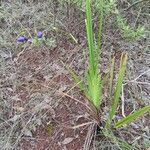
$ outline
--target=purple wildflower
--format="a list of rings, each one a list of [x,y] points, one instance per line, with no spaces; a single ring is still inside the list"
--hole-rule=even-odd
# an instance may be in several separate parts
[[[25,41],[28,41],[28,38],[26,37],[24,37]]]
[[[43,34],[40,30],[37,34],[38,39],[39,38],[42,38]]]
[[[18,37],[17,41],[20,42],[24,42],[28,40],[28,38],[24,36],[19,36],[21,37]]]

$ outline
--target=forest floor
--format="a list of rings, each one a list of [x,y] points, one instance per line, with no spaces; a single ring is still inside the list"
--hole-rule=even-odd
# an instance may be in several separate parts
[[[39,1],[35,2],[25,2],[17,1],[13,2],[7,1],[1,2],[0,11],[0,101],[0,149],[5,150],[9,149],[20,150],[81,150],[87,146],[91,149],[117,150],[117,146],[109,141],[110,140],[102,136],[95,138],[95,133],[91,133],[95,128],[92,119],[87,110],[86,105],[86,99],[82,92],[77,88],[64,64],[66,64],[76,71],[82,78],[88,65],[87,52],[87,46],[85,26],[85,12],[74,5],[64,3],[64,5],[58,5],[56,12],[53,2],[46,0],[44,3]],[[119,118],[126,115],[143,106],[150,104],[150,54],[149,43],[150,45],[149,31],[143,37],[138,40],[130,41],[125,41],[120,32],[114,24],[112,16],[106,16],[104,20],[104,26],[102,38],[101,72],[104,76],[107,72],[109,63],[113,54],[118,63],[122,52],[127,52],[129,56],[127,70],[122,92],[122,96],[120,100],[120,106],[116,115]],[[150,114],[147,114],[126,126],[116,130],[117,135],[139,149],[144,150],[150,147],[150,119],[149,121]],[[135,7],[123,12],[130,24],[142,24],[148,30],[150,23],[149,17],[146,12],[148,8],[143,4],[139,13]],[[102,105],[103,123],[109,109],[107,105],[107,88],[104,92],[104,101]],[[47,42],[40,44],[32,42],[38,31],[42,31]],[[17,38],[23,34],[28,35],[31,39],[26,43],[22,44],[17,42]],[[94,21],[94,29],[96,33],[97,21],[95,16]],[[93,134],[93,138],[89,139],[91,134]],[[123,5],[120,1],[119,5]]]

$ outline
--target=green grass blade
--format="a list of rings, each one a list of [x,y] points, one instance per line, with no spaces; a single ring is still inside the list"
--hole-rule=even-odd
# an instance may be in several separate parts
[[[86,0],[86,27],[88,42],[89,58],[89,67],[87,76],[88,92],[87,92],[90,99],[94,105],[95,107],[99,109],[101,102],[101,79],[99,75],[98,74],[98,66],[97,62],[98,64],[97,58],[96,58],[96,62],[94,58],[95,58],[95,53],[94,48],[95,48],[94,44],[94,40],[92,24],[91,5],[90,7],[91,2],[90,0]],[[96,57],[99,57],[97,55],[96,53]]]
[[[121,119],[116,123],[114,127],[117,128],[118,128],[129,123],[133,121],[144,114],[145,113],[149,112],[150,110],[150,105],[146,106],[135,112],[122,119]]]
[[[90,4],[90,0],[86,0],[86,28],[88,41],[89,53],[90,71],[91,69],[92,73],[95,73],[95,68],[94,53],[94,39],[93,35],[92,20],[91,9]]]
[[[116,113],[119,101],[119,99],[122,87],[122,83],[124,78],[126,68],[127,60],[127,54],[122,54],[120,64],[120,68],[117,82],[115,91],[111,107],[109,114],[109,117],[106,123],[106,127],[109,128],[110,128],[110,126],[112,119],[115,114]]]
[[[115,58],[113,58],[111,64],[110,70],[110,74],[109,87],[109,92],[111,98],[112,95],[112,88],[113,84],[114,70],[115,62]]]
[[[99,24],[98,38],[96,39],[98,39],[97,43],[98,45],[96,53],[96,60],[97,58],[96,62],[97,60],[96,65],[98,65],[101,51],[101,45],[102,41],[101,40],[102,36],[103,24],[103,18],[104,16],[103,11],[103,7],[104,3],[103,0],[101,0],[100,7],[100,11]]]

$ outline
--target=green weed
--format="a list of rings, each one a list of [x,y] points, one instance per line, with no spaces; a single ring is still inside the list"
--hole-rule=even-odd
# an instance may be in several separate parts
[[[129,26],[129,25],[126,20],[127,19],[125,19],[120,15],[118,15],[117,18],[117,22],[118,26],[121,31],[122,35],[124,39],[130,40],[134,41],[132,40],[137,40],[144,36],[145,32],[145,30],[144,26],[139,25],[136,29],[135,29]]]

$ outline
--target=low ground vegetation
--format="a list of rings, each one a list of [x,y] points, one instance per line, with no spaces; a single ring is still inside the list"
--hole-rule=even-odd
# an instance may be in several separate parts
[[[144,0],[138,1],[132,0],[124,1],[108,0],[104,1],[100,0],[91,1],[87,0],[63,0],[59,1],[55,0],[36,1],[32,0],[17,0],[13,1],[1,1],[0,4],[0,149],[4,150],[9,149],[33,149],[46,150],[53,149],[60,150],[65,149],[72,150],[87,149],[126,150],[147,150],[150,146],[150,133],[149,129],[150,123],[149,119],[150,115],[148,112],[150,103],[150,62],[149,58],[150,54],[149,47],[149,0]]]

